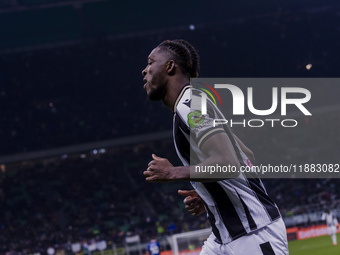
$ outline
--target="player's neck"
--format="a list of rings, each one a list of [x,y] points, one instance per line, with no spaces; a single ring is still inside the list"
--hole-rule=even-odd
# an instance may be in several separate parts
[[[186,77],[179,77],[179,78],[171,80],[168,84],[166,93],[164,98],[163,99],[163,103],[172,111],[174,111],[174,105],[181,91],[186,85],[190,84],[190,80]]]

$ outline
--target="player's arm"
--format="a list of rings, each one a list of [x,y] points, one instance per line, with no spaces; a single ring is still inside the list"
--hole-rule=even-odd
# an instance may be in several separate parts
[[[239,174],[240,164],[233,146],[228,136],[225,132],[219,132],[207,138],[201,146],[201,151],[207,156],[205,160],[195,166],[235,166],[237,171],[225,173],[223,178],[204,178],[190,176],[190,166],[181,166],[175,167],[165,158],[161,158],[152,153],[153,160],[148,165],[148,169],[142,173],[146,176],[146,181],[153,182],[166,182],[178,180],[186,180],[202,182],[206,182],[217,181],[230,178],[236,178]],[[213,174],[208,177],[213,177]]]
[[[239,145],[241,149],[246,155],[253,164],[255,161],[255,157],[253,152],[245,145],[243,143],[234,133],[234,138],[237,142]]]
[[[233,178],[237,177],[239,174],[240,164],[234,148],[228,136],[225,132],[218,132],[213,135],[206,140],[204,142],[201,146],[201,150],[207,157],[206,159],[196,166],[217,166],[215,165],[224,166],[235,166],[238,172],[227,172],[224,179]],[[181,177],[181,172],[179,172],[179,177]]]

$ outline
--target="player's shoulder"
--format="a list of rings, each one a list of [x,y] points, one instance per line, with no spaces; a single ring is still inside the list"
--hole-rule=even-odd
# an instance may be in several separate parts
[[[175,103],[175,114],[182,119],[189,114],[191,106],[191,89],[193,89],[189,86],[187,86],[183,88],[177,99]]]
[[[194,88],[191,86],[187,86],[183,88],[183,89],[177,100],[175,109],[176,113],[182,116],[186,116],[191,112],[197,110],[199,110],[195,108],[202,108],[200,107],[202,95],[203,92],[201,90]]]

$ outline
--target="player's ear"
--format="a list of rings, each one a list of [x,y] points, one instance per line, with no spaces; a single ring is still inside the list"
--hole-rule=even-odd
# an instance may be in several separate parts
[[[174,60],[169,60],[166,64],[166,69],[168,74],[173,74],[175,70],[175,64]]]

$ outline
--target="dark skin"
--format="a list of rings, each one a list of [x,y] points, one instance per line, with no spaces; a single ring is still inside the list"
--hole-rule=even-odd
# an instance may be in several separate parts
[[[194,216],[198,216],[205,212],[206,210],[203,202],[201,198],[197,193],[195,190],[188,190],[190,191],[184,190],[178,190],[178,194],[179,194],[186,197],[183,202],[184,202],[185,206],[185,209]]]
[[[148,64],[144,70],[141,72],[144,77],[144,88],[146,91],[149,99],[154,101],[158,100],[162,100],[165,105],[173,111],[174,104],[177,97],[181,90],[185,85],[190,83],[190,76],[182,73],[178,65],[167,54],[163,52],[159,52],[159,48],[155,48],[148,57]]]
[[[158,48],[155,48],[148,57],[148,64],[142,72],[145,89],[150,100],[162,100],[165,105],[173,111],[175,102],[180,92],[184,86],[190,83],[190,75],[182,72],[180,68],[167,52],[162,51]],[[228,136],[226,133],[217,133],[206,140],[201,148],[202,152],[206,155],[206,159],[199,164],[199,166],[220,165],[228,165],[235,166],[238,170],[240,166],[236,153]],[[180,180],[201,182],[210,181],[217,181],[222,179],[202,179],[190,177],[190,166],[173,166],[166,158],[162,158],[152,154],[153,160],[148,164],[148,168],[143,173],[147,182],[167,182]],[[188,211],[194,215],[198,215],[205,211],[202,201],[196,191],[192,190],[190,191],[179,191],[180,195],[186,196],[184,202]],[[251,151],[241,143],[240,146],[245,153],[253,158]],[[237,177],[239,173],[230,173],[227,178],[233,178]]]

